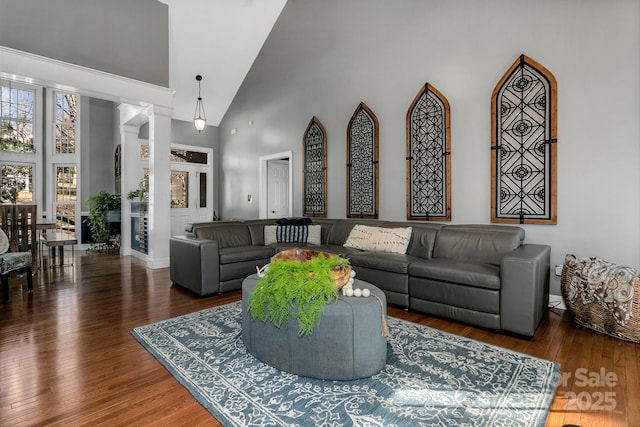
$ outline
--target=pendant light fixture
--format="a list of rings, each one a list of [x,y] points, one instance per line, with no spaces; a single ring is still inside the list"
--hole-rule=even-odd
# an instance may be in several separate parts
[[[196,129],[200,132],[205,129],[206,122],[206,118],[205,114],[204,107],[201,95],[201,84],[202,76],[198,75],[195,77],[198,83],[198,96],[194,116],[194,124]]]

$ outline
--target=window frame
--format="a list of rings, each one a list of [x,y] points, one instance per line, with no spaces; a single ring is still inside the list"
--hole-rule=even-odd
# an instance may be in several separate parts
[[[81,216],[82,173],[81,162],[82,130],[82,112],[83,96],[77,92],[69,91],[63,91],[54,89],[46,88],[45,95],[47,102],[47,108],[49,120],[47,128],[48,129],[47,142],[47,154],[46,163],[48,183],[47,200],[46,205],[48,209],[47,214],[48,219],[57,221],[56,214],[56,206],[61,203],[66,204],[70,204],[67,202],[59,202],[56,200],[57,190],[57,168],[62,166],[67,167],[71,166],[76,168],[76,190],[75,213],[75,236],[79,241],[82,237]],[[56,111],[57,107],[56,96],[64,93],[71,93],[76,95],[76,122],[74,123],[75,129],[75,142],[74,153],[56,153],[56,134],[55,130],[58,123]]]
[[[42,109],[43,103],[42,86],[24,83],[12,80],[10,83],[12,89],[17,88],[34,92],[33,101],[34,103],[32,111],[32,132],[34,152],[17,152],[0,150],[2,157],[0,164],[5,165],[33,166],[33,171],[32,185],[33,187],[33,204],[38,204],[42,213],[43,199],[43,158],[42,154],[43,142],[42,132],[43,126],[43,118]],[[7,79],[0,79],[0,84],[9,88],[9,80]]]

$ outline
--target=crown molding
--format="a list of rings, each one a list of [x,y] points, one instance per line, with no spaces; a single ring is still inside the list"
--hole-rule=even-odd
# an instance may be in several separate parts
[[[58,90],[69,91],[96,98],[109,100],[114,102],[145,106],[152,105],[172,110],[174,91],[168,88],[93,69],[22,51],[0,46],[0,78],[5,78],[24,83],[38,85]]]

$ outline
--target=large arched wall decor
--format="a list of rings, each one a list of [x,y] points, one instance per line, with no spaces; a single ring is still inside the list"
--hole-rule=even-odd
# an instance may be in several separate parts
[[[317,217],[327,217],[327,138],[325,129],[319,120],[314,116],[309,123],[304,134],[303,141],[303,205],[303,215]]]
[[[556,190],[557,100],[557,86],[555,78],[549,71],[532,59],[522,55],[509,69],[495,87],[492,96],[492,132],[491,221],[498,223],[541,224],[557,224]]]
[[[450,153],[451,149],[450,134],[450,108],[448,100],[436,89],[432,86],[425,84],[416,96],[408,109],[406,119],[407,141],[406,145],[407,163],[406,189],[407,195],[407,220],[432,220],[451,221],[451,194],[450,190],[451,172]]]
[[[378,218],[379,187],[378,182],[378,143],[379,139],[378,132],[378,119],[367,105],[361,102],[352,116],[347,128],[347,218],[369,218],[374,219]]]

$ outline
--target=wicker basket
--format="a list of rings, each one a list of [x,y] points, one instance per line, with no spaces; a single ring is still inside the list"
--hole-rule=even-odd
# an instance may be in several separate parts
[[[299,262],[304,262],[314,258],[321,254],[327,258],[338,257],[338,255],[319,251],[296,248],[293,249],[285,250],[278,253],[271,258],[271,260],[291,260]],[[348,265],[344,267],[333,267],[331,270],[334,277],[334,285],[339,289],[345,286],[348,282],[351,276],[351,267]]]
[[[570,290],[571,280],[577,280],[580,286],[586,285],[581,268],[584,264],[573,255],[567,254],[563,266],[561,280],[561,290],[563,298],[575,323],[588,328],[623,340],[640,343],[640,278],[636,277],[633,280],[633,296],[631,302],[631,314],[624,326],[619,323],[608,308],[597,301],[584,303],[580,295],[571,295],[575,290]]]

